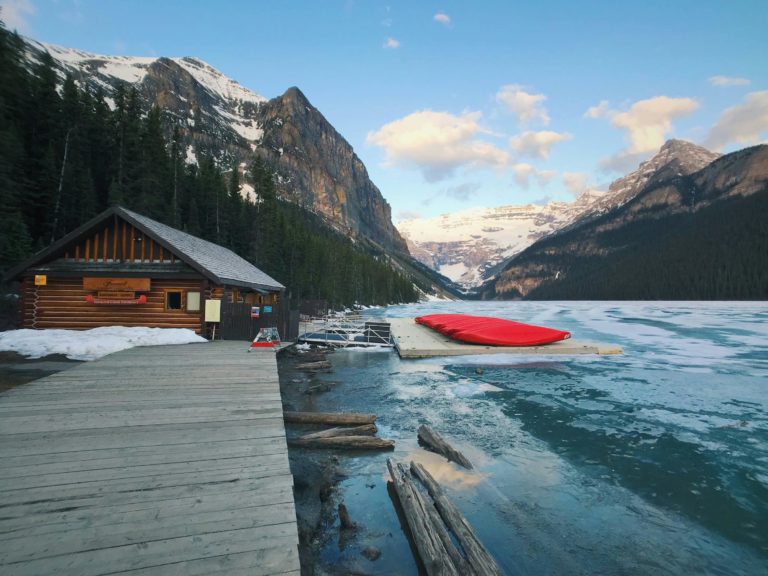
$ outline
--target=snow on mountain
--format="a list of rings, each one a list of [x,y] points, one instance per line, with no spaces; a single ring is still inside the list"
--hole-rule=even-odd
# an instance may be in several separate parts
[[[552,202],[546,205],[505,206],[493,208],[475,208],[427,219],[411,219],[402,221],[396,226],[401,234],[405,237],[412,255],[425,264],[467,289],[479,286],[489,277],[495,266],[513,256],[543,237],[572,222],[604,193],[594,190],[590,190],[581,195],[574,203]]]
[[[582,218],[591,218],[599,216],[621,206],[633,198],[648,185],[666,179],[693,173],[703,168],[719,157],[720,154],[712,152],[702,147],[686,141],[670,139],[662,146],[657,154],[647,161],[641,163],[636,170],[612,182],[606,194],[595,202],[582,214]]]
[[[261,142],[264,130],[253,118],[253,110],[268,100],[264,97],[244,87],[218,70],[201,60],[191,57],[164,58],[156,57],[135,57],[100,55],[80,50],[62,47],[25,38],[26,42],[36,51],[42,52],[47,51],[61,67],[62,73],[66,71],[82,75],[103,88],[107,94],[112,94],[115,79],[134,85],[144,82],[153,66],[168,66],[170,62],[174,63],[186,72],[206,91],[214,102],[213,108],[224,123],[251,144]],[[175,97],[184,102],[189,100],[178,92]],[[188,123],[194,126],[194,118],[188,118]],[[40,55],[31,53],[33,59],[38,60]],[[114,107],[113,99],[110,106]]]
[[[394,252],[406,253],[406,245],[392,224],[390,207],[368,175],[365,167],[350,145],[296,86],[289,88],[284,93],[269,100],[246,88],[198,58],[104,56],[25,39],[28,64],[40,63],[46,51],[52,56],[54,67],[62,80],[69,73],[77,84],[99,91],[113,110],[120,90],[130,86],[129,98],[134,89],[143,111],[155,106],[160,109],[162,126],[166,139],[178,136],[187,164],[196,164],[201,158],[210,158],[226,171],[237,165],[242,175],[241,194],[252,201],[257,197],[244,171],[257,155],[273,168],[278,196],[320,216],[333,228],[353,237],[366,238]]]
[[[598,217],[625,204],[649,185],[680,176],[694,173],[717,159],[720,155],[689,142],[673,139],[666,142],[652,158],[640,164],[638,169],[614,181],[605,193],[594,190],[587,191],[572,203],[554,202],[546,205],[508,206],[496,208],[477,208],[427,219],[405,220],[398,225],[398,229],[405,238],[414,257],[469,290],[478,286],[497,272],[497,265],[515,255],[545,236]]]

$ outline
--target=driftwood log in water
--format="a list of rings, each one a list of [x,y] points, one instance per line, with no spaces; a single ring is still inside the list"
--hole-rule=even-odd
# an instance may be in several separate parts
[[[332,436],[334,437],[314,438],[305,438],[305,437],[287,440],[289,445],[306,448],[329,449],[366,450],[393,450],[395,445],[395,441],[377,438],[369,436]]]
[[[374,436],[377,432],[377,428],[375,424],[366,424],[361,426],[349,427],[338,427],[307,434],[300,437],[301,440],[308,440],[313,439],[346,436]]]
[[[319,424],[339,426],[348,425],[356,425],[373,424],[376,419],[376,415],[355,413],[335,413],[313,412],[300,412],[284,411],[283,415],[285,423],[308,424]]]
[[[313,371],[316,370],[327,370],[331,368],[330,362],[326,360],[321,360],[321,361],[302,363],[296,365],[296,369]]]
[[[444,456],[449,460],[454,462],[468,469],[472,469],[473,467],[470,461],[459,451],[454,448],[438,433],[428,426],[422,424],[418,430],[418,439],[420,443],[431,450]]]
[[[415,484],[410,473],[403,465],[388,459],[387,464],[393,483],[394,487],[420,557],[429,576],[440,575],[463,575],[467,573],[464,569],[465,563],[452,543],[450,536],[435,507],[424,497]]]
[[[456,537],[464,552],[472,573],[480,575],[502,575],[501,571],[494,560],[479,540],[470,525],[461,513],[446,496],[440,486],[428,472],[420,464],[411,462],[411,471],[423,484],[432,498],[441,517],[450,530]]]
[[[339,503],[338,508],[338,515],[340,523],[340,528],[344,530],[356,528],[356,524],[350,519],[348,511],[344,503]]]

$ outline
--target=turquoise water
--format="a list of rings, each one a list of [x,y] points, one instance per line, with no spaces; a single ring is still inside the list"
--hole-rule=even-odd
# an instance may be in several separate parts
[[[386,352],[340,351],[330,356],[335,372],[324,377],[343,383],[317,398],[317,408],[378,413],[379,435],[397,440],[394,458],[421,460],[445,487],[507,574],[768,574],[768,303],[592,303],[476,303],[416,304],[369,311],[368,315],[399,317],[450,311],[492,315],[569,330],[575,339],[617,344],[625,348],[622,356],[527,357],[504,355],[405,360]],[[417,569],[386,489],[386,454],[343,458],[340,494],[354,519],[366,528],[350,541],[328,543],[324,552],[327,561],[373,573],[415,573]],[[453,439],[477,468],[469,473],[416,446],[416,428],[424,422]],[[359,557],[359,548],[372,544],[382,549],[382,557],[373,563]]]

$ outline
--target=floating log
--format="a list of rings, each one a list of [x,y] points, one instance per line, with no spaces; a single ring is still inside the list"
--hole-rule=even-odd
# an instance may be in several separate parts
[[[285,423],[310,424],[343,425],[354,425],[373,424],[376,419],[376,415],[355,413],[335,413],[313,412],[300,412],[284,411],[283,415]]]
[[[338,382],[323,382],[316,385],[309,386],[305,393],[309,395],[328,391],[334,386],[338,384]]]
[[[323,438],[305,438],[289,439],[288,444],[294,446],[308,448],[329,449],[368,450],[393,450],[395,445],[395,441],[377,438],[369,436],[334,436]]]
[[[320,431],[304,435],[299,438],[301,440],[308,440],[320,438],[338,437],[345,436],[374,436],[377,432],[377,428],[375,424],[365,424],[365,425],[353,427],[338,427]]]
[[[309,362],[296,365],[296,369],[303,370],[324,370],[332,368],[330,362],[326,360],[321,360],[323,361]]]
[[[411,461],[411,471],[423,484],[432,498],[441,517],[450,530],[456,537],[463,550],[473,573],[480,575],[496,575],[501,576],[502,572],[492,557],[479,540],[470,525],[461,513],[446,496],[440,486],[423,466]]]
[[[452,575],[467,574],[464,570],[460,569],[465,563],[452,543],[446,528],[433,505],[427,501],[415,485],[407,469],[401,464],[396,463],[390,458],[387,463],[394,487],[401,505],[420,557],[429,576],[438,575]]]
[[[417,431],[419,443],[431,450],[444,456],[449,460],[454,462],[468,469],[472,469],[473,467],[470,461],[459,451],[454,448],[438,433],[428,426],[422,424]]]

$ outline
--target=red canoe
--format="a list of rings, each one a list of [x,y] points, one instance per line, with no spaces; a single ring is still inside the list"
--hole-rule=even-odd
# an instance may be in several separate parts
[[[432,314],[415,318],[416,322],[433,329],[452,339],[470,343],[500,346],[534,346],[552,343],[570,338],[571,334],[566,331],[526,324],[493,317],[477,316],[461,314]]]

